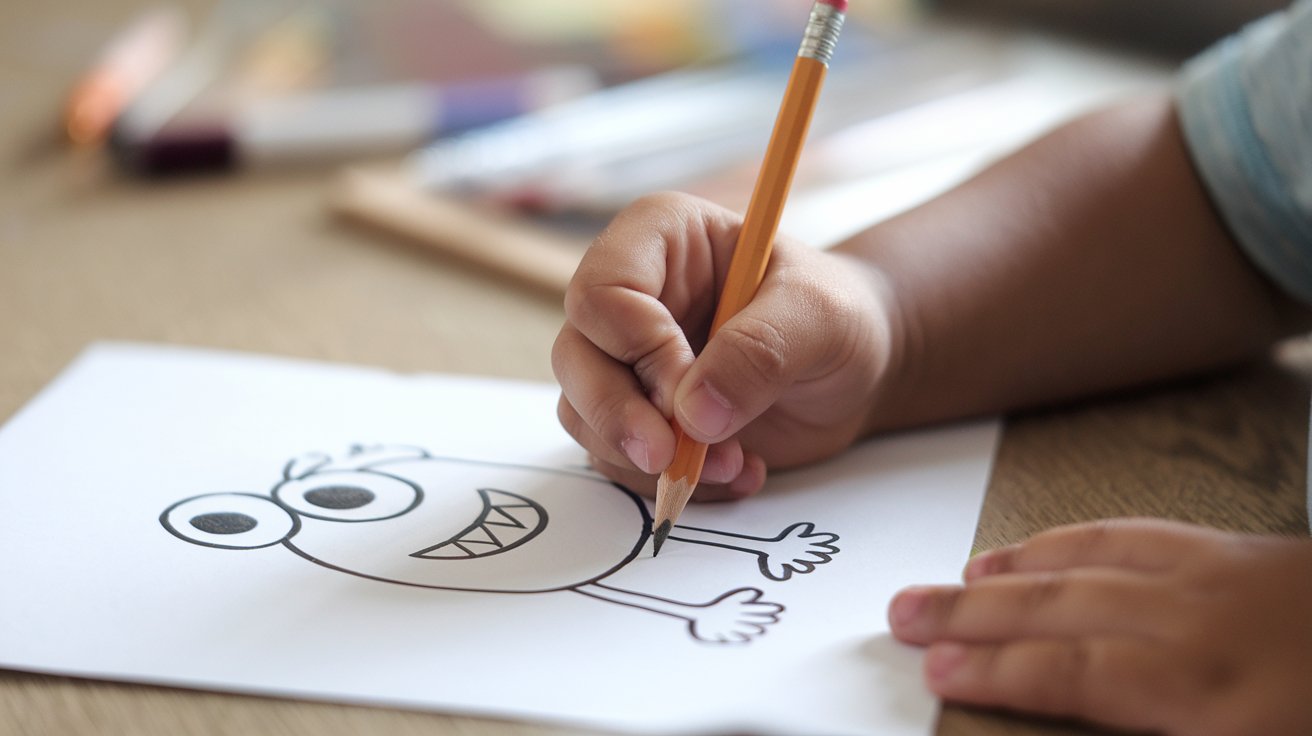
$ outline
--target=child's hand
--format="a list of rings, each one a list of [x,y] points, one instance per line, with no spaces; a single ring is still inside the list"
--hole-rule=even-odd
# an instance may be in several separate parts
[[[1054,529],[1021,544],[978,555],[967,565],[964,586],[920,587],[901,591],[888,612],[895,636],[904,641],[929,646],[925,673],[931,690],[947,700],[1059,716],[1075,717],[1111,726],[1193,736],[1255,734],[1312,734],[1312,542],[1238,535],[1173,522],[1120,520]]]
[[[757,297],[702,348],[741,222],[741,216],[688,195],[665,194],[646,197],[622,211],[586,253],[565,299],[567,319],[553,350],[553,367],[563,391],[558,413],[566,430],[590,452],[596,469],[640,492],[651,493],[656,477],[673,459],[675,441],[669,418],[673,415],[692,438],[711,444],[697,499],[741,497],[755,493],[764,482],[766,466],[783,468],[838,453],[862,433],[875,392],[885,374],[894,340],[882,282],[871,267],[857,259],[817,251],[784,239],[778,241]]]

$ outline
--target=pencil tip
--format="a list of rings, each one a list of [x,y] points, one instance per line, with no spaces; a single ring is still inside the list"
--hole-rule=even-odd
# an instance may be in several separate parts
[[[667,519],[660,524],[654,531],[653,536],[653,558],[658,555],[661,548],[671,532],[672,528],[672,522]]]

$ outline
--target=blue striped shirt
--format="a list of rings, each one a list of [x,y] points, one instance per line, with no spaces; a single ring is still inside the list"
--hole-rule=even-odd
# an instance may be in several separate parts
[[[1300,0],[1284,11],[1259,20],[1190,61],[1184,68],[1176,96],[1184,134],[1195,164],[1213,200],[1239,244],[1257,266],[1279,286],[1305,304],[1312,305],[1312,0]]]

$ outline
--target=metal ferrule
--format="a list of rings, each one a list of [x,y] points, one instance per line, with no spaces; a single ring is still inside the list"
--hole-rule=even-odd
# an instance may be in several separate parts
[[[846,15],[828,4],[818,2],[813,5],[798,53],[799,57],[812,58],[828,66],[832,58],[839,34]]]

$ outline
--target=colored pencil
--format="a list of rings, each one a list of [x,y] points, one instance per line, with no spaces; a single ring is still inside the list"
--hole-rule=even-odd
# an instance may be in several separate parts
[[[180,53],[186,33],[186,18],[178,8],[162,6],[145,11],[113,38],[87,72],[71,89],[64,113],[64,129],[69,139],[76,144],[91,146],[105,141],[116,118]]]
[[[751,301],[764,276],[785,202],[818,98],[847,9],[847,0],[817,0],[813,6],[757,180],[735,247],[710,331],[711,336],[727,321]],[[653,528],[653,556],[659,552],[699,481],[708,447],[688,437],[675,421],[674,426],[677,442],[673,462],[659,477]]]

